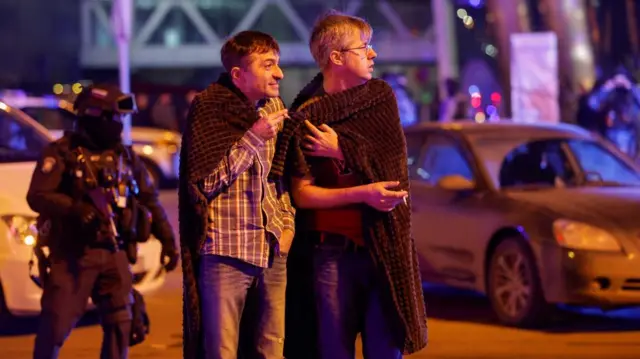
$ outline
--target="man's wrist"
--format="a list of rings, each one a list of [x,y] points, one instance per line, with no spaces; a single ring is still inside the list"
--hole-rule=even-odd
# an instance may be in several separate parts
[[[264,145],[266,141],[259,135],[256,133],[251,129],[249,129],[242,138],[242,142],[246,145],[253,150],[255,150],[260,147]]]
[[[348,199],[349,202],[354,203],[361,203],[365,202],[366,188],[365,186],[357,186],[355,187],[351,187],[346,189],[346,195]]]

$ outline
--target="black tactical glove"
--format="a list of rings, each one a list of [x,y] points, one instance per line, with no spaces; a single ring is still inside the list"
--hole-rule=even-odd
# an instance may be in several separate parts
[[[172,237],[169,240],[164,242],[162,245],[161,257],[160,259],[162,264],[167,272],[173,271],[177,266],[180,255],[179,251],[176,248],[175,241]]]
[[[97,210],[91,205],[87,203],[83,202],[75,202],[71,209],[71,215],[77,219],[85,227],[89,226],[96,223],[97,219],[99,218],[99,214]]]

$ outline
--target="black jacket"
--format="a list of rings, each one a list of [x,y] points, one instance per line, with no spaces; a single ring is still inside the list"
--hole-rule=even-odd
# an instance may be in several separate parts
[[[82,171],[79,167],[74,150],[80,147],[85,148],[92,157],[105,152],[98,149],[82,133],[68,132],[60,139],[51,143],[44,149],[33,174],[27,196],[27,201],[30,207],[42,217],[51,218],[53,237],[62,242],[85,243],[92,240],[91,236],[97,236],[97,231],[84,231],[72,215],[74,206],[81,202],[92,204],[84,191],[82,176]],[[152,216],[152,234],[164,244],[174,241],[174,234],[164,209],[159,202],[157,190],[150,179],[142,161],[131,149],[126,150],[124,146],[120,145],[111,151],[117,155],[123,154],[123,158],[129,158],[127,165],[131,167],[133,176],[138,185],[139,191],[137,197],[138,201],[150,211]]]

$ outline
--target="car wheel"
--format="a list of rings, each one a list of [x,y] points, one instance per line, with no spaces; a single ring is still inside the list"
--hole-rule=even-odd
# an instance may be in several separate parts
[[[512,326],[529,327],[540,325],[545,321],[548,307],[544,298],[537,268],[534,258],[526,244],[519,238],[507,238],[498,245],[492,255],[487,272],[488,280],[488,296],[494,311],[502,323]]]
[[[154,187],[159,188],[160,188],[162,177],[159,171],[153,163],[149,163],[148,161],[143,161],[145,168]]]

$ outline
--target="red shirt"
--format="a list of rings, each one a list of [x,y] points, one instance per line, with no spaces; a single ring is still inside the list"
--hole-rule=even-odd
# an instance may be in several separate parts
[[[360,245],[364,245],[363,232],[363,227],[362,208],[360,204],[351,205],[327,209],[316,209],[303,212],[303,222],[306,228],[310,230],[342,235]],[[344,172],[336,160],[325,158],[314,158],[309,160],[311,167],[311,173],[315,180],[315,185],[325,188],[344,188],[357,186],[362,184],[359,178],[354,173],[348,172]]]

